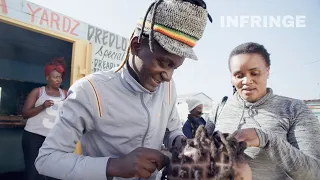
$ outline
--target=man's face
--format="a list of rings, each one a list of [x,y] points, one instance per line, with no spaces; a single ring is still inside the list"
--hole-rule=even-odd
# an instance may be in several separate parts
[[[197,106],[191,111],[191,115],[192,115],[199,118],[200,117],[201,117],[203,109],[203,105],[201,104]]]
[[[237,91],[243,99],[249,102],[256,102],[266,94],[267,79],[269,75],[269,68],[266,64],[265,60],[261,55],[257,54],[242,54],[234,56],[230,59],[230,69],[232,77],[232,83],[236,88]]]
[[[138,37],[132,38],[131,49],[132,54],[136,56],[133,63],[133,69],[137,74],[139,83],[145,88],[151,92],[154,92],[161,83],[165,81],[171,81],[174,70],[181,66],[183,63],[185,58],[170,53],[161,47],[158,43],[154,41],[154,52],[151,52],[148,44],[148,40],[144,39],[138,44]]]

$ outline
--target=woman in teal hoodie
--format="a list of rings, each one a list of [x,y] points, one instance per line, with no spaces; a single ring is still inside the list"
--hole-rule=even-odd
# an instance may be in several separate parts
[[[289,179],[302,180],[315,180],[320,178],[320,124],[317,118],[307,107],[303,101],[273,94],[272,88],[267,88],[267,81],[270,71],[270,59],[269,54],[263,45],[250,42],[237,46],[231,53],[229,57],[229,68],[231,75],[231,80],[237,92],[227,101],[223,107],[220,106],[218,115],[213,122],[207,122],[207,126],[213,126],[214,123],[217,130],[229,133],[234,133],[238,140],[247,142],[249,147],[245,150],[252,172],[253,180],[264,180],[268,179],[277,180]]]

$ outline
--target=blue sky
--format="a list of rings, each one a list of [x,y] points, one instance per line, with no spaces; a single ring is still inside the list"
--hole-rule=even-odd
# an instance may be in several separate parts
[[[202,39],[198,43],[195,49],[200,61],[186,60],[183,66],[175,72],[174,77],[177,87],[178,94],[204,92],[215,100],[219,100],[225,95],[231,95],[232,91],[228,66],[228,57],[231,50],[236,46],[245,42],[251,41],[263,44],[271,54],[271,73],[268,84],[277,94],[300,99],[309,99],[320,98],[320,58],[318,55],[320,51],[320,0],[219,0],[206,0],[208,9],[215,22],[208,24]],[[151,1],[146,0],[55,0],[28,0],[30,1],[58,12],[118,34],[128,38],[132,31],[138,18],[143,16]],[[247,16],[293,16],[305,16],[305,20],[306,27],[298,28],[287,28],[283,27],[263,28],[246,26],[242,28],[231,27],[227,28],[221,27],[220,20],[220,16]]]

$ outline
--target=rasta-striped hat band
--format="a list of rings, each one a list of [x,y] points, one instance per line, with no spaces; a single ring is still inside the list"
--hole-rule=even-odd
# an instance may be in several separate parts
[[[194,4],[187,1],[179,0],[158,0],[151,8],[146,18],[145,24],[143,17],[138,21],[136,30],[135,35],[139,35],[143,26],[143,35],[152,35],[151,39],[152,38],[158,42],[164,49],[171,53],[185,58],[189,58],[194,60],[198,60],[193,48],[196,44],[201,38],[207,23],[208,13],[205,7]],[[153,21],[153,32],[151,32],[152,23]]]

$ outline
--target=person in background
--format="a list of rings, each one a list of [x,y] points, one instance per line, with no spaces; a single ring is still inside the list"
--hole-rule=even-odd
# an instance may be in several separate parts
[[[47,85],[32,90],[27,97],[23,109],[23,118],[26,119],[26,126],[25,126],[22,138],[22,146],[24,155],[25,163],[25,172],[26,176],[25,180],[44,180],[45,177],[39,174],[36,169],[34,163],[39,151],[39,149],[42,145],[51,128],[55,125],[59,110],[61,107],[62,102],[66,97],[66,91],[60,88],[61,83],[64,78],[66,73],[65,70],[66,67],[63,58],[56,58],[51,61],[45,65],[44,70],[44,75],[47,81]]]
[[[40,174],[60,179],[77,180],[103,180],[110,179],[117,180],[130,178],[135,179],[155,179],[159,170],[169,163],[168,157],[161,153],[160,149],[163,142],[168,149],[181,146],[183,135],[178,113],[175,105],[177,97],[175,86],[172,77],[175,70],[181,66],[186,58],[197,60],[193,48],[201,38],[207,23],[208,15],[205,3],[201,0],[158,0],[151,3],[144,18],[139,21],[130,39],[123,63],[116,69],[108,71],[95,72],[73,83],[68,92],[68,96],[61,109],[58,122],[49,134],[40,149],[39,154],[35,162],[36,167]],[[82,154],[74,154],[76,144],[80,139]],[[166,129],[169,133],[165,136]]]
[[[315,180],[320,178],[320,124],[318,120],[312,112],[308,108],[304,102],[300,100],[274,94],[272,89],[267,86],[267,82],[270,72],[270,55],[263,45],[252,42],[248,42],[235,47],[230,54],[229,59],[229,67],[232,83],[235,87],[237,92],[225,104],[216,122],[215,126],[217,130],[228,133],[234,133],[235,137],[240,141],[245,141],[249,147],[245,151],[254,180],[277,179]],[[211,126],[212,122],[207,122],[207,126]]]
[[[206,125],[206,121],[201,117],[203,109],[203,103],[200,101],[196,99],[188,99],[187,102],[188,106],[188,110],[190,113],[189,115],[188,113],[188,118],[186,122],[184,123],[183,128],[183,132],[186,137],[190,139],[193,138],[194,138],[196,130],[201,125]]]

